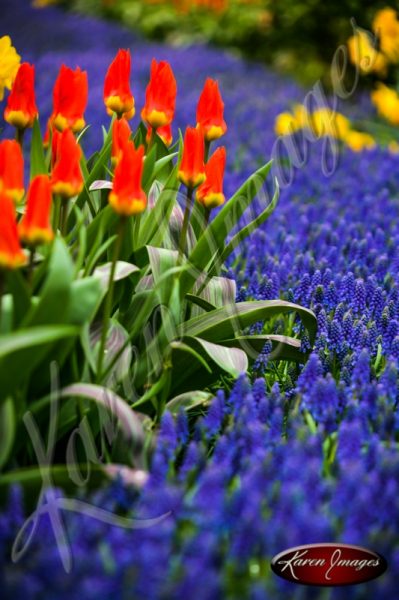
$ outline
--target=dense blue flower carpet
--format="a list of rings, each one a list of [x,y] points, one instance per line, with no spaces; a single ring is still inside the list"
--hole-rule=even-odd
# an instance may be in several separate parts
[[[321,143],[310,145],[308,160],[282,192],[275,214],[229,265],[241,298],[271,299],[279,297],[309,306],[317,313],[319,330],[315,347],[304,369],[287,373],[284,382],[267,387],[263,375],[273,382],[273,364],[268,362],[267,349],[255,365],[252,380],[239,379],[230,393],[219,392],[189,439],[187,418],[183,412],[175,421],[168,412],[164,415],[148,482],[140,494],[128,491],[118,482],[90,499],[103,508],[125,510],[139,519],[172,513],[153,527],[132,530],[113,527],[85,515],[64,515],[73,562],[71,574],[65,574],[48,518],[43,518],[26,555],[14,564],[10,558],[10,546],[24,518],[20,490],[14,489],[8,508],[0,518],[1,598],[86,599],[126,598],[215,600],[223,598],[368,599],[398,598],[397,574],[399,567],[399,423],[398,400],[399,315],[399,156],[378,148],[358,154],[343,149],[333,175],[323,176]],[[305,90],[258,65],[250,65],[220,51],[199,47],[180,49],[150,44],[111,24],[58,12],[57,8],[34,12],[24,0],[15,0],[2,7],[2,31],[9,34],[23,59],[36,63],[38,98],[42,125],[51,108],[51,89],[61,63],[88,69],[90,93],[87,115],[92,125],[85,140],[88,150],[96,145],[104,117],[102,83],[106,68],[119,46],[132,48],[133,86],[137,106],[141,105],[152,56],[170,61],[178,80],[178,125],[194,121],[196,102],[206,76],[218,78],[223,93],[229,130],[226,141],[230,165],[226,195],[271,153],[274,140],[274,117],[304,96]],[[269,570],[272,556],[290,546],[331,540],[367,546],[386,556],[389,567],[384,577],[365,585],[332,589],[302,587],[282,581]]]

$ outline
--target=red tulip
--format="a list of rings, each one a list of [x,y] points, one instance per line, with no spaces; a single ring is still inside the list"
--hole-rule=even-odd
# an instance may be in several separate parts
[[[224,104],[219,90],[217,81],[208,78],[206,81],[197,106],[197,124],[203,127],[205,139],[209,142],[217,139],[224,135],[227,130],[227,126],[223,118],[224,108]]]
[[[113,184],[113,188],[109,196],[109,202],[115,212],[123,216],[128,216],[138,214],[144,211],[146,207],[147,201],[146,195],[141,186],[141,182],[143,170],[144,147],[142,145],[136,150],[132,141],[128,141],[124,149],[122,155],[116,167]]]
[[[82,71],[79,67],[74,70],[62,65],[53,90],[53,111],[51,120],[56,128],[60,131],[70,128],[75,132],[80,131],[85,125],[84,113],[88,99],[88,86],[87,71]]]
[[[208,209],[214,208],[223,204],[225,200],[223,192],[223,181],[226,159],[226,151],[224,147],[220,147],[213,153],[205,167],[206,177],[205,182],[200,185],[197,191],[196,198],[201,203]]]
[[[2,191],[0,191],[0,268],[14,269],[26,264],[26,257],[21,248],[18,236],[15,207],[11,198]]]
[[[13,199],[16,203],[22,200],[24,193],[24,185],[23,181],[24,175],[24,164],[22,152],[19,144],[14,140],[5,140],[0,143],[0,189]]]
[[[134,99],[130,87],[131,58],[129,50],[120,49],[109,67],[105,77],[104,86],[104,101],[109,114],[115,113],[120,117],[122,116],[128,119],[132,118],[135,113]]]
[[[123,151],[130,139],[131,134],[131,130],[127,120],[125,119],[118,119],[113,122],[112,133],[111,163],[116,166],[122,155]]]
[[[166,146],[169,147],[173,140],[171,125],[166,125],[156,129],[156,132]],[[147,143],[151,141],[153,129],[149,124],[147,131],[146,139]]]
[[[78,195],[81,191],[83,187],[83,180],[80,163],[82,152],[71,130],[67,129],[60,134],[59,139],[56,145],[55,164],[52,172],[51,185],[54,194],[58,194],[64,198],[69,198]]]
[[[4,120],[19,129],[24,129],[28,127],[32,127],[34,120],[38,117],[38,112],[35,100],[34,83],[35,70],[33,66],[28,63],[22,63],[19,68],[10,93],[8,97],[7,104],[4,114]]]
[[[179,180],[185,184],[189,188],[194,188],[200,184],[205,180],[204,149],[204,139],[202,130],[198,128],[187,127],[184,139],[184,145],[182,159],[179,167],[178,176]]]
[[[154,58],[151,65],[150,81],[147,87],[146,92],[145,105],[142,111],[141,115],[143,119],[147,124],[156,129],[171,124],[174,116],[177,89],[175,77],[169,63],[162,61],[158,63]]]
[[[26,210],[18,226],[19,238],[25,243],[33,246],[50,242],[53,238],[54,234],[50,224],[50,216],[52,201],[51,184],[48,175],[38,175],[32,179],[28,192]]]

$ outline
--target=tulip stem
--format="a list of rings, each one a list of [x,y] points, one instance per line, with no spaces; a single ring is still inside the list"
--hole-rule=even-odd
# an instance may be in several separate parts
[[[210,146],[211,142],[207,140],[205,140],[205,146],[204,159],[206,164],[208,161],[209,154],[210,150]]]
[[[4,287],[4,270],[3,272],[0,268],[0,332],[1,334],[2,318],[3,299]]]
[[[100,383],[103,375],[103,367],[106,343],[113,302],[115,271],[121,248],[124,234],[126,219],[125,217],[121,217],[119,221],[117,236],[114,247],[114,251],[108,283],[108,289],[105,301],[103,320],[97,367],[97,382]]]
[[[179,262],[181,262],[184,253],[186,249],[187,235],[190,215],[193,193],[193,188],[188,186],[187,190],[186,201],[183,221],[179,243]]]
[[[148,147],[147,150],[149,151],[152,147],[155,142],[157,132],[156,128],[152,127],[151,132],[150,139],[148,143]]]
[[[206,229],[209,223],[210,215],[210,209],[206,208],[205,207],[204,220],[204,230]]]
[[[23,148],[23,141],[24,137],[25,129],[21,128],[17,128],[16,131],[16,140],[20,146],[22,151]]]
[[[64,238],[65,237],[67,233],[67,228],[68,206],[68,201],[66,198],[62,198],[61,200],[60,215],[60,228],[61,234]]]
[[[27,279],[29,286],[33,287],[33,274],[34,270],[35,254],[35,248],[33,245],[30,249],[29,256],[28,270],[27,275]]]
[[[133,228],[133,250],[135,251],[138,249],[139,243],[140,223],[141,219],[141,212],[134,217]]]
[[[60,217],[61,202],[61,199],[59,195],[54,196],[54,203],[53,224],[53,229],[55,233],[58,229]]]

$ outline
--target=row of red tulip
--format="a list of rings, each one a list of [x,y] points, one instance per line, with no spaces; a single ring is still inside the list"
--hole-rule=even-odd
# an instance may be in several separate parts
[[[86,125],[84,115],[88,98],[88,84],[87,73],[79,68],[74,70],[62,65],[53,89],[53,110],[49,121],[44,143],[51,144],[51,174],[34,177],[29,187],[25,212],[17,226],[15,204],[21,201],[24,195],[22,149],[16,141],[6,140],[0,143],[0,268],[15,268],[25,263],[25,257],[19,242],[33,246],[51,241],[53,234],[50,222],[53,195],[60,197],[65,201],[81,193],[84,183],[80,163],[83,154],[74,135]],[[129,50],[119,50],[107,71],[104,84],[104,102],[108,113],[117,117],[113,122],[111,160],[114,167],[113,189],[109,195],[109,203],[118,214],[128,216],[140,213],[146,208],[147,198],[142,186],[143,159],[156,133],[169,146],[172,141],[171,124],[174,117],[177,86],[171,66],[167,62],[152,60],[150,79],[141,116],[147,127],[147,147],[135,148],[128,120],[135,115],[135,102],[130,86],[131,59]],[[197,106],[197,125],[186,129],[182,157],[178,170],[178,178],[191,192],[197,187],[196,198],[209,210],[223,203],[223,178],[226,158],[225,147],[218,148],[205,164],[205,146],[224,135],[227,128],[223,116],[224,106],[216,81],[207,79]],[[25,128],[31,127],[38,116],[34,88],[34,66],[24,62],[19,69],[4,112],[4,119],[17,128],[17,139],[21,142]]]

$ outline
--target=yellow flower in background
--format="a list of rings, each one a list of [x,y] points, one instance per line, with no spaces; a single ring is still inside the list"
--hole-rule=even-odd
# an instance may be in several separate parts
[[[399,22],[397,18],[397,12],[393,9],[388,7],[377,12],[373,22],[373,30],[379,37],[381,50],[385,54],[389,61],[395,63],[399,62]]]
[[[350,128],[350,121],[343,115],[328,108],[322,108],[312,113],[312,125],[314,131],[318,137],[328,136],[343,140]]]
[[[14,80],[18,71],[21,59],[12,45],[11,38],[7,35],[0,38],[0,102],[4,97],[4,88],[11,89]]]
[[[376,143],[373,137],[368,133],[352,130],[350,120],[342,114],[327,107],[321,108],[312,113],[308,113],[303,105],[296,105],[293,114],[289,112],[285,112],[278,115],[275,121],[275,131],[277,135],[289,135],[301,129],[309,128],[317,138],[332,137],[345,143],[352,151],[357,152],[374,148]]]
[[[378,114],[383,117],[392,124],[399,125],[399,97],[397,92],[393,89],[388,87],[380,82],[379,82],[376,89],[371,92],[371,99],[377,110]]]
[[[293,112],[291,113],[287,111],[280,114],[276,117],[275,122],[274,128],[276,135],[289,135],[305,127],[309,121],[309,118],[305,108],[302,104],[295,104],[293,108]]]
[[[387,58],[373,46],[370,36],[365,31],[357,31],[354,36],[350,37],[347,42],[349,53],[349,57],[351,62],[360,69],[363,74],[375,73],[382,77],[385,77],[387,73]]]
[[[374,138],[370,134],[353,130],[349,130],[343,140],[350,149],[355,152],[360,152],[365,149],[368,150],[374,148],[376,145]]]
[[[395,141],[391,141],[388,145],[388,151],[392,154],[399,154],[399,143]]]

